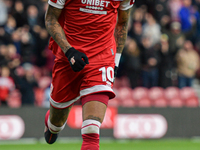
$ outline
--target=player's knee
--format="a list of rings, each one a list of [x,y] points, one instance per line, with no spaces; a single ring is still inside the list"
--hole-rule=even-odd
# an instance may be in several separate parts
[[[50,119],[48,119],[48,126],[49,130],[53,133],[57,133],[64,129],[66,123],[65,123],[61,126],[57,126],[51,123]]]
[[[89,134],[94,133],[99,134],[99,129],[101,125],[101,123],[100,122],[96,120],[89,119],[84,121],[83,120],[81,131],[82,136],[84,134]]]

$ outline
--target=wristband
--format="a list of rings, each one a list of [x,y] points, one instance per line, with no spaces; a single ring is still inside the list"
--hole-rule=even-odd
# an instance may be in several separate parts
[[[115,58],[115,66],[117,66],[118,68],[120,60],[121,56],[121,53],[116,53]]]

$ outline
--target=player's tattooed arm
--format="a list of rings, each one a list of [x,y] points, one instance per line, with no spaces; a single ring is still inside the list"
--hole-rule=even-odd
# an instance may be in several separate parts
[[[58,21],[60,15],[62,11],[62,9],[59,9],[49,5],[49,6],[46,13],[45,20],[45,25],[47,30],[52,37],[60,47],[63,51],[65,54],[67,51],[71,46],[68,42],[67,40],[64,32]]]
[[[124,10],[120,10],[119,8],[118,15],[118,19],[115,29],[115,34],[114,32],[116,42],[117,52],[118,53],[122,53],[125,43],[127,37],[128,23],[131,10],[132,9]]]

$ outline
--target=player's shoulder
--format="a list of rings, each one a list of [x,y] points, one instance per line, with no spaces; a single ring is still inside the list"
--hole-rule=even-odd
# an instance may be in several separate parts
[[[128,2],[135,3],[135,0],[120,0],[123,2]]]
[[[134,4],[135,2],[135,0],[121,0],[121,3],[127,3]]]
[[[65,4],[67,0],[48,0],[48,4],[59,9],[63,9]]]
[[[135,1],[136,0],[122,0],[120,4],[120,9],[123,10],[128,10],[129,9],[134,5]]]

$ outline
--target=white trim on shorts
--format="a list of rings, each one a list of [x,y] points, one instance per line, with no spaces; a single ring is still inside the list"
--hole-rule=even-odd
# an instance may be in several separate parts
[[[79,99],[80,97],[88,95],[93,93],[104,92],[109,92],[114,93],[114,92],[111,87],[104,85],[97,85],[95,86],[81,90],[80,92],[80,96],[79,96],[72,100],[62,103],[55,102],[50,96],[50,102],[53,107],[62,109],[65,108],[69,107],[71,105]]]
[[[53,107],[58,108],[62,108],[60,109],[65,108],[66,108],[73,104],[75,102],[81,97],[79,96],[77,97],[76,98],[72,100],[67,102],[61,103],[55,102],[50,96],[50,102]]]
[[[114,92],[111,87],[104,85],[97,85],[95,86],[81,90],[80,92],[80,96],[85,96],[89,94],[100,92],[102,91],[103,92],[110,92],[114,93]]]

